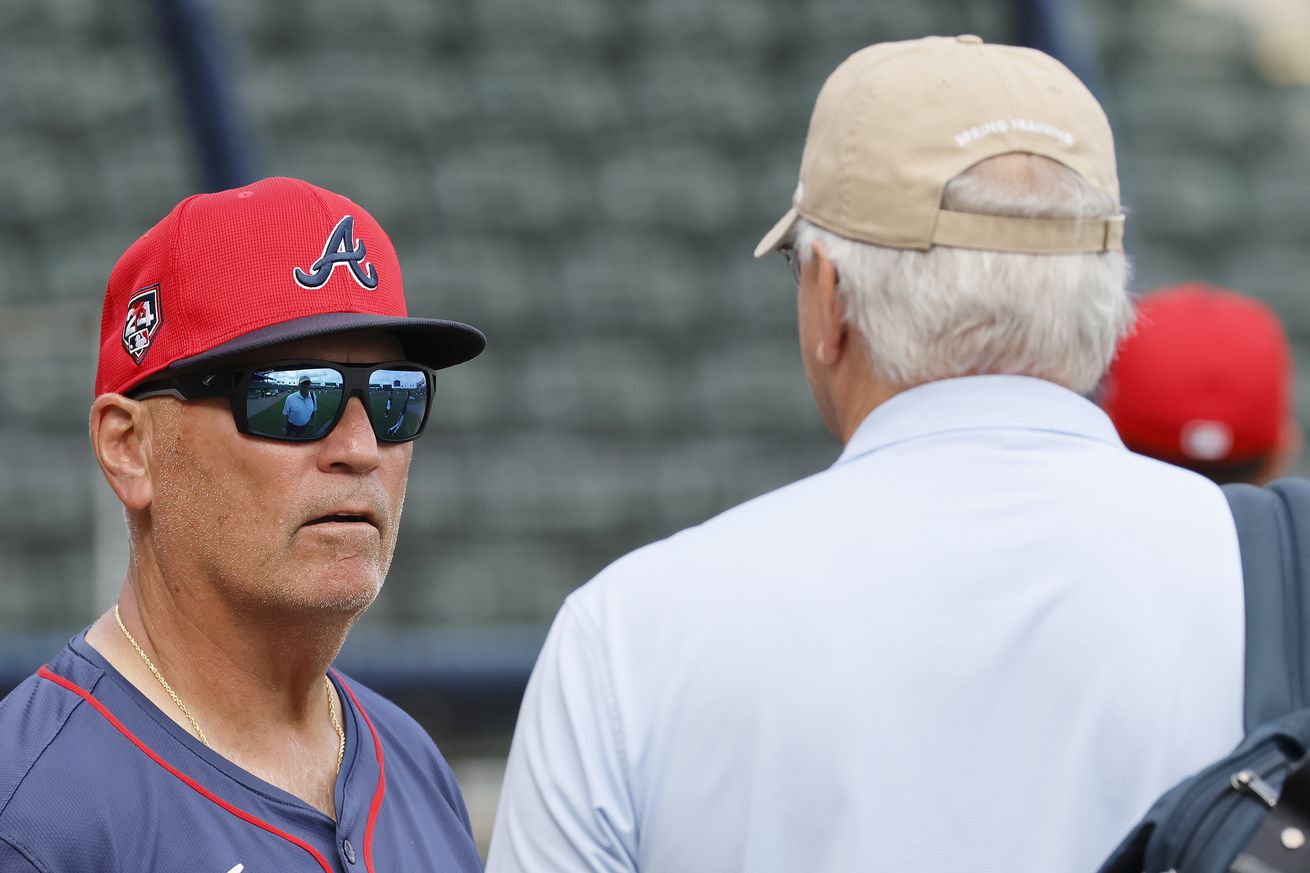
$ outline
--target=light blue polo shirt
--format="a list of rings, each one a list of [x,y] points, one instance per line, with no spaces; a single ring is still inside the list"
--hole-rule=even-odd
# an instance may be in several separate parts
[[[834,466],[619,560],[567,599],[555,622],[527,689],[512,749],[488,865],[489,873],[572,871],[810,873],[863,871],[968,873],[1086,873],[1095,868],[1158,794],[1233,746],[1241,735],[1244,630],[1241,573],[1234,525],[1220,489],[1195,474],[1129,453],[1097,406],[1052,383],[1025,377],[981,376],[935,382],[898,395],[868,415]]]
[[[312,392],[307,396],[303,396],[297,391],[289,395],[284,402],[283,413],[291,424],[298,427],[306,425],[312,417],[317,405],[316,397]]]

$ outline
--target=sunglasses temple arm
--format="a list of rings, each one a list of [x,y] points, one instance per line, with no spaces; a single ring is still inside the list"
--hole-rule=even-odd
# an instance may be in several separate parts
[[[190,399],[175,387],[161,387],[134,394],[131,399],[140,400],[154,397],[165,396],[170,396],[180,400],[185,400]]]

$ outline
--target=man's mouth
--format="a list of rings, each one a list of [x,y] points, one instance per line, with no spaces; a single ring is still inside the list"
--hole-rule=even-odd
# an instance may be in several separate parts
[[[374,522],[368,516],[355,514],[335,513],[318,517],[305,522],[305,526],[309,526],[328,523],[357,523],[368,524],[376,526]]]

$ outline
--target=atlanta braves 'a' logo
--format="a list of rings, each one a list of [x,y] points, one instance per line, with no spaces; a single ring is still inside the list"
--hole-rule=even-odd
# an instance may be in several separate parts
[[[376,289],[378,282],[377,271],[372,263],[366,261],[366,246],[362,239],[356,242],[353,231],[353,216],[345,215],[338,223],[327,239],[321,257],[312,264],[308,273],[296,267],[293,272],[296,283],[306,289],[316,289],[324,285],[338,266],[346,266],[356,282],[366,290]]]
[[[159,303],[159,284],[139,290],[129,301],[127,313],[122,333],[122,346],[137,364],[141,363],[149,349],[162,323],[162,313]]]

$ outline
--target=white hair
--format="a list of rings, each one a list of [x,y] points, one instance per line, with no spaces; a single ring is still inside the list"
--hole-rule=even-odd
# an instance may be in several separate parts
[[[1129,266],[1122,252],[1032,255],[935,246],[926,251],[893,248],[853,241],[800,219],[795,229],[795,247],[807,261],[817,240],[835,266],[847,320],[862,337],[874,376],[899,389],[945,378],[975,374],[1014,374],[1041,377],[1086,395],[1095,387],[1112,359],[1117,342],[1131,328],[1134,307],[1128,289]],[[1055,219],[1098,219],[1118,214],[1119,205],[1072,170],[1052,160],[1031,154],[1007,154],[982,161],[946,184],[942,208],[976,214]]]

